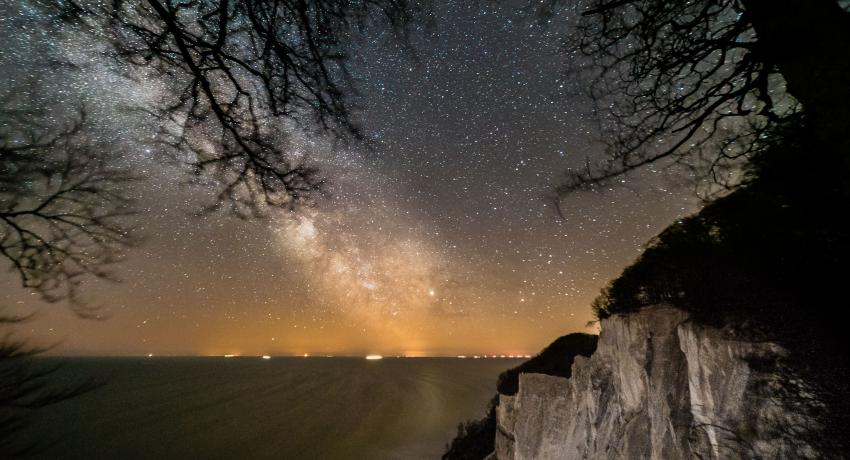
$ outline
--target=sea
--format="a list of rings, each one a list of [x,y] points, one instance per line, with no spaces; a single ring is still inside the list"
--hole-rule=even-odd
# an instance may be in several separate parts
[[[70,382],[93,378],[104,384],[87,393],[42,409],[31,420],[22,439],[34,439],[44,448],[34,458],[62,459],[438,459],[456,433],[459,422],[483,417],[495,389],[498,374],[522,362],[515,359],[399,358],[368,360],[362,358],[242,357],[157,357],[149,358],[65,358],[53,381]]]

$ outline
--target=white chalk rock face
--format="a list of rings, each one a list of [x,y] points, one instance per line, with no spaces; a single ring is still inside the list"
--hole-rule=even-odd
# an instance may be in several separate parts
[[[511,396],[501,395],[498,408],[495,458],[500,460],[549,459],[657,459],[816,458],[819,454],[804,441],[804,435],[818,427],[797,407],[790,409],[787,394],[795,395],[794,401],[806,400],[807,391],[799,380],[775,370],[777,366],[760,366],[774,371],[759,371],[753,363],[771,363],[784,354],[776,344],[748,342],[736,339],[730,332],[692,323],[685,312],[671,307],[655,306],[630,315],[616,315],[603,321],[597,351],[589,358],[576,356],[569,379],[539,374],[520,374],[518,394]]]

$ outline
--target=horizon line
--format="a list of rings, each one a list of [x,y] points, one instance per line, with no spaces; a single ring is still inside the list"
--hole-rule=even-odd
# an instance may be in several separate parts
[[[480,354],[458,355],[428,355],[380,354],[376,353],[354,354],[349,353],[335,354],[331,353],[307,354],[190,354],[159,354],[155,353],[141,354],[47,354],[35,355],[35,357],[66,358],[200,358],[204,357],[213,358],[326,358],[364,358],[368,356],[380,356],[385,359],[398,358],[412,359],[417,358],[441,358],[464,359],[528,359],[535,355],[521,354]]]

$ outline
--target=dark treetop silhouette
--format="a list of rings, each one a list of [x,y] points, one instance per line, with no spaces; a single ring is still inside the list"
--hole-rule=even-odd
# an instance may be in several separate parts
[[[677,163],[687,166],[724,189],[734,188],[741,176],[728,173],[759,151],[771,128],[800,114],[800,106],[813,135],[829,146],[821,155],[847,150],[848,118],[846,75],[850,69],[850,15],[833,0],[802,1],[726,0],[669,1],[653,0],[595,0],[588,3],[575,33],[568,39],[564,52],[589,57],[575,70],[589,82],[590,91],[607,120],[608,160],[570,173],[558,191],[561,196],[575,190],[605,184],[627,172],[649,165]]]

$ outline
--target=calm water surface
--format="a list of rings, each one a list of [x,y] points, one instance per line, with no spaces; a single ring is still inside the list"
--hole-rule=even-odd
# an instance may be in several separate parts
[[[60,372],[68,379],[91,375],[108,383],[92,392],[45,409],[31,427],[31,435],[56,442],[39,458],[102,459],[405,459],[438,458],[447,442],[455,435],[457,422],[483,416],[499,373],[521,362],[514,359],[445,359],[439,358],[366,360],[359,358],[207,358],[71,358]]]

